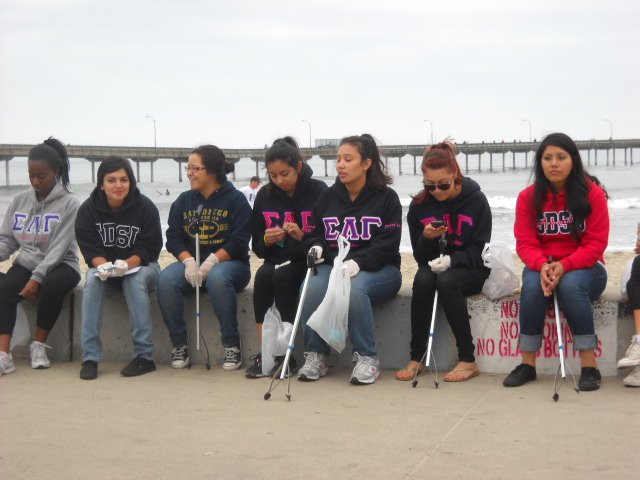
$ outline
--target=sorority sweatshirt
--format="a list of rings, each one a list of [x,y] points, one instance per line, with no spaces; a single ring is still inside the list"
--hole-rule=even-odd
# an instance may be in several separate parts
[[[305,163],[298,177],[295,191],[292,197],[272,183],[260,189],[254,202],[252,217],[252,248],[258,257],[265,259],[267,263],[279,264],[289,260],[305,260],[305,253],[303,241],[298,241],[287,235],[282,245],[266,246],[263,239],[267,228],[282,227],[284,223],[296,223],[301,229],[305,235],[312,233],[316,227],[312,217],[312,208],[321,193],[328,188],[325,182],[311,178],[314,171]]]
[[[592,181],[588,180],[588,202],[591,206],[591,211],[585,220],[585,227],[578,244],[570,232],[570,226],[573,221],[573,217],[566,207],[566,192],[554,195],[550,190],[542,208],[541,216],[537,219],[534,198],[534,184],[521,191],[517,199],[514,229],[517,253],[528,268],[532,270],[540,271],[542,264],[549,261],[550,257],[562,264],[565,271],[592,267],[599,261],[604,263],[603,255],[608,243],[609,229],[609,216],[605,191]]]
[[[331,266],[338,253],[337,239],[341,235],[350,242],[351,248],[345,260],[354,260],[362,271],[377,271],[389,264],[399,268],[400,264],[399,248],[401,237],[402,208],[397,194],[392,188],[386,188],[382,191],[373,189],[367,183],[356,199],[352,201],[345,186],[337,177],[334,185],[322,192],[313,209],[313,220],[317,228],[305,238],[306,251],[313,245],[322,245],[325,262]]]
[[[50,269],[64,262],[80,274],[78,255],[78,247],[74,237],[74,224],[79,205],[77,198],[71,193],[66,191],[60,182],[56,182],[54,187],[45,200],[38,201],[33,187],[16,195],[10,203],[0,230],[0,262],[8,259],[10,255],[19,250],[18,254],[13,263],[32,271],[31,279],[41,284]]]
[[[200,254],[202,261],[211,254],[223,249],[234,259],[240,260],[248,264],[248,246],[251,228],[251,209],[244,195],[229,181],[225,181],[218,190],[208,198],[204,198],[198,190],[190,190],[182,193],[172,205],[169,213],[166,248],[171,253],[177,258],[182,252],[187,251],[195,258],[195,235],[199,228]],[[199,223],[198,221],[198,206],[202,206]]]
[[[423,232],[425,225],[437,220],[444,221],[447,228],[446,238],[447,242],[444,254],[451,256],[451,268],[484,269],[490,271],[484,265],[481,257],[482,251],[486,243],[490,242],[492,229],[492,214],[487,200],[476,181],[464,176],[462,182],[462,189],[458,196],[451,200],[441,202],[431,195],[427,195],[423,203],[419,204],[412,201],[407,216],[407,220],[414,257],[419,265],[426,265],[428,261],[435,259],[440,255],[438,239],[428,239],[423,236]]]
[[[137,187],[130,191],[120,209],[114,212],[108,204],[105,192],[97,186],[92,192],[90,196],[81,206],[78,212],[75,228],[77,241],[88,266],[92,267],[92,260],[97,257],[103,257],[112,262],[119,259],[123,260],[135,255],[139,256],[141,260],[141,265],[145,266],[152,262],[157,261],[163,244],[160,220],[158,209],[152,201],[141,193]]]

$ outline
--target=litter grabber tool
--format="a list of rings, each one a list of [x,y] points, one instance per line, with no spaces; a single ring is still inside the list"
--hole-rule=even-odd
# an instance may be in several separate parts
[[[206,358],[201,351],[207,370],[211,370],[210,354],[206,343],[200,332],[200,286],[201,280],[198,281],[195,289],[196,291],[196,308],[195,310],[196,324],[197,350],[200,351],[200,339],[202,339],[206,352]],[[196,218],[195,248],[196,262],[196,268],[200,269],[200,248],[199,237],[201,217],[201,214],[203,207],[202,203],[197,207]]]
[[[565,364],[565,345],[563,339],[561,327],[559,306],[556,292],[554,292],[554,299],[555,320],[558,343],[559,363],[554,380],[554,389],[553,400],[557,402],[559,398],[559,390],[563,379],[566,379],[566,369],[568,369],[573,381],[573,389],[578,395],[580,391],[577,385],[575,377],[568,364]],[[561,378],[558,382],[558,374],[561,373]]]

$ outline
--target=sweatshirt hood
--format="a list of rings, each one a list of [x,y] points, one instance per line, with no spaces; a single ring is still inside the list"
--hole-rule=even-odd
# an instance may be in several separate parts
[[[340,202],[349,205],[359,205],[364,204],[375,195],[381,192],[378,192],[371,187],[367,181],[362,190],[356,199],[352,201],[349,195],[349,193],[345,185],[340,181],[339,177],[336,177],[336,179],[332,188],[333,188]]]
[[[63,197],[69,193],[64,188],[60,180],[57,180],[53,188],[46,198],[40,202],[37,199],[35,190],[33,188],[29,189],[29,197],[31,201],[35,204],[42,203],[49,203]]]

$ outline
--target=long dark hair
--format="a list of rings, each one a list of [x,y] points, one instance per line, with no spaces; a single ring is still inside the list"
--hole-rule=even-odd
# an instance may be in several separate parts
[[[266,152],[264,160],[265,167],[278,160],[282,161],[296,170],[299,162],[304,162],[296,140],[290,136],[285,137],[276,139]],[[267,195],[271,196],[276,190],[277,186],[272,181],[270,176],[268,176],[268,182],[264,188],[266,189]]]
[[[589,174],[584,168],[579,151],[574,141],[564,133],[553,133],[546,136],[541,142],[536,152],[533,169],[534,179],[534,199],[536,211],[536,217],[540,218],[542,214],[542,206],[548,196],[549,190],[554,196],[558,193],[544,174],[542,163],[543,154],[548,146],[559,147],[570,155],[572,162],[572,168],[565,185],[567,210],[571,213],[573,220],[570,225],[570,232],[575,241],[579,243],[585,227],[585,220],[591,212],[591,206],[588,201],[589,181],[603,188],[607,200],[609,195],[596,177]]]
[[[227,181],[226,173],[227,174],[235,171],[235,166],[233,163],[227,162],[224,153],[217,146],[211,145],[201,145],[193,150],[190,154],[197,154],[201,157],[204,167],[208,173],[216,176],[217,180],[221,185]]]
[[[42,143],[35,146],[29,151],[28,157],[28,161],[45,161],[51,169],[58,172],[58,175],[65,190],[69,192],[68,186],[70,182],[69,177],[70,165],[68,155],[66,149],[60,140],[50,137]]]
[[[130,188],[130,192],[136,187],[137,183],[130,162],[122,157],[110,156],[101,162],[97,172],[97,183],[98,187],[103,186],[105,175],[121,169],[124,169],[129,179]]]
[[[382,191],[386,189],[388,185],[393,184],[393,177],[387,173],[386,166],[382,163],[378,148],[374,139],[370,134],[365,133],[361,135],[351,136],[343,138],[340,143],[341,146],[347,144],[356,148],[361,155],[363,161],[371,159],[372,163],[370,168],[366,172],[367,182],[371,188]]]
[[[426,169],[446,169],[454,173],[454,185],[461,185],[463,176],[456,158],[455,144],[448,138],[443,141],[426,148],[421,166],[423,177]],[[430,194],[424,187],[413,199],[413,203],[418,204],[422,204]]]

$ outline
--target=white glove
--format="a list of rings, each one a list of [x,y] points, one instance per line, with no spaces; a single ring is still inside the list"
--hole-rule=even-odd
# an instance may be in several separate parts
[[[195,259],[193,257],[189,257],[182,261],[185,267],[185,271],[184,276],[187,281],[192,287],[196,288],[201,283],[200,281],[196,263]]]
[[[212,253],[207,258],[204,262],[202,262],[198,271],[199,277],[200,275],[200,280],[199,284],[201,284],[203,279],[205,279],[212,269],[218,264],[219,264],[219,260],[216,255]]]
[[[428,264],[431,268],[434,273],[438,274],[442,273],[450,268],[451,264],[451,258],[448,254],[444,256],[440,257],[428,262]]]
[[[115,267],[113,263],[111,262],[106,262],[96,267],[99,278],[104,282],[105,281],[111,276],[111,272]]]
[[[126,261],[117,259],[114,263],[114,269],[112,275],[116,277],[122,277],[126,273],[128,269],[128,265]]]
[[[344,262],[343,267],[347,272],[350,278],[354,277],[359,273],[360,269],[358,264],[353,260],[348,260]]]
[[[315,264],[319,264],[325,261],[322,257],[323,249],[320,245],[313,245],[310,249],[307,255],[307,267],[310,268]]]

